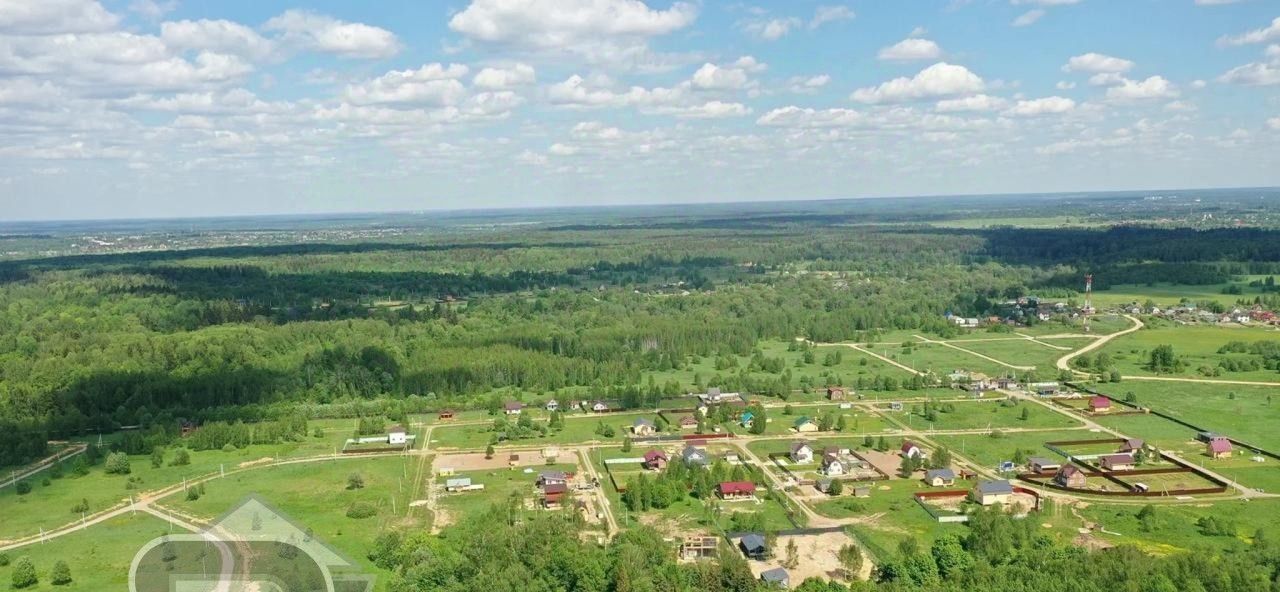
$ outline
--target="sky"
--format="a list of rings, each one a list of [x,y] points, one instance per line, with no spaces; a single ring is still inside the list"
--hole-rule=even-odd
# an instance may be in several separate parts
[[[1280,3],[1273,0],[806,0],[739,2],[647,0],[401,0],[292,2],[223,0],[0,0],[0,220],[125,218],[769,200],[1280,185]]]

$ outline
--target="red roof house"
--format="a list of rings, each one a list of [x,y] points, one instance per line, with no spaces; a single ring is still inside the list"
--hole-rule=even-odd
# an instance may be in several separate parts
[[[1232,443],[1227,439],[1222,437],[1216,437],[1209,441],[1207,445],[1207,454],[1212,458],[1219,458],[1230,457],[1233,451]]]
[[[644,453],[644,464],[645,468],[653,470],[659,470],[665,467],[669,458],[664,451],[654,449]]]
[[[717,488],[718,495],[723,499],[740,499],[754,497],[756,487],[753,482],[745,481],[739,481],[737,482],[724,482],[719,484]]]
[[[543,486],[543,503],[545,507],[550,507],[559,505],[569,490],[567,483],[549,483]]]
[[[1111,400],[1104,396],[1094,396],[1089,401],[1089,408],[1094,412],[1105,412],[1111,410]]]

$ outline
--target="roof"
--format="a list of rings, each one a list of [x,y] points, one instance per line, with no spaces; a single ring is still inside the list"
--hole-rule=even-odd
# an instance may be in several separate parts
[[[1001,480],[999,481],[982,481],[977,486],[977,491],[981,494],[990,495],[1013,494],[1013,485],[1008,480]]]
[[[1078,473],[1084,473],[1080,468],[1073,465],[1067,464],[1069,465],[1062,466],[1056,474],[1062,476],[1069,477]]]
[[[809,423],[813,423],[812,419],[807,416],[801,416],[795,420],[794,425],[799,426],[804,425]]]
[[[1110,407],[1111,405],[1111,401],[1109,398],[1102,396],[1095,396],[1090,399],[1089,403],[1091,407],[1099,408]]]
[[[1126,449],[1136,450],[1144,447],[1144,440],[1137,438],[1130,438],[1125,440],[1124,445]]]
[[[655,449],[647,451],[644,455],[645,462],[652,462],[659,459],[666,460],[668,459],[666,453],[660,450]]]
[[[633,424],[633,425],[637,427],[642,426],[647,426],[652,427],[654,426],[654,422],[646,418],[642,417],[636,419]]]
[[[901,452],[906,453],[910,452],[913,449],[918,449],[918,447],[913,443],[909,441],[904,440],[901,448]]]
[[[523,403],[515,401],[511,401],[513,402],[508,402],[504,404],[504,409],[509,410],[518,410],[524,407]]]
[[[1062,464],[1059,461],[1045,457],[1031,457],[1028,464],[1040,466],[1058,466]]]
[[[684,448],[681,453],[682,458],[687,462],[690,461],[697,460],[705,463],[707,458],[705,450],[689,445]]]
[[[457,478],[446,479],[446,488],[461,487],[467,487],[471,485],[472,481],[470,477],[461,477]]]
[[[748,410],[743,412],[740,417],[744,421],[754,418],[754,413]]]
[[[1109,464],[1134,464],[1134,459],[1133,455],[1125,453],[1126,454],[1115,454],[1103,456],[1100,460],[1104,463]]]
[[[804,448],[808,448],[812,451],[811,445],[806,441],[802,441],[793,442],[789,450],[793,453],[795,453]]]
[[[747,534],[740,539],[740,545],[749,551],[756,550],[764,550],[766,547],[765,540],[763,536],[756,534]]]
[[[690,415],[686,415],[682,417],[679,420],[682,425],[695,424],[699,423],[697,419]]]
[[[565,472],[561,471],[544,471],[539,474],[539,479],[544,480],[553,480],[564,481],[567,477]]]
[[[593,408],[597,407],[608,408],[608,406],[605,402],[598,400],[593,402],[592,406]]]
[[[726,482],[720,483],[718,487],[721,493],[726,494],[750,494],[755,492],[756,487],[754,483],[749,481],[737,481],[735,482]]]
[[[567,492],[568,488],[567,484],[561,483],[551,483],[543,486],[543,494],[562,494]]]
[[[762,572],[760,575],[760,579],[765,582],[778,583],[789,582],[789,575],[785,569],[781,568],[774,568]]]
[[[1228,439],[1220,437],[1216,437],[1210,441],[1208,446],[1210,451],[1215,453],[1228,452],[1232,452],[1232,444]]]
[[[393,425],[388,429],[388,433],[406,433],[406,428],[401,425]]]
[[[939,469],[933,469],[926,472],[926,478],[931,480],[935,478],[950,479],[954,479],[956,476],[954,471],[949,468],[941,468]]]

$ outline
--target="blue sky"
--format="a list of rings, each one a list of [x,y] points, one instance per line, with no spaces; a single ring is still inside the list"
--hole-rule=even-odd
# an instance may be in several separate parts
[[[485,0],[280,3],[225,0],[7,0],[0,10],[0,219],[64,219],[830,198],[872,196],[1280,185],[1280,6],[1269,0],[1030,0],[711,2],[616,0]]]

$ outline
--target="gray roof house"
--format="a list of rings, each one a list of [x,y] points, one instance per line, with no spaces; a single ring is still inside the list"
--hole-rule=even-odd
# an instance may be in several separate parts
[[[708,454],[705,450],[688,444],[682,451],[681,454],[682,459],[686,464],[704,466],[709,464]]]
[[[761,581],[772,586],[782,588],[789,588],[789,575],[785,569],[781,568],[774,568],[763,572],[759,575]]]
[[[1001,480],[999,481],[983,481],[978,484],[977,491],[983,495],[1011,495],[1013,492],[1013,486],[1008,480]]]
[[[747,534],[740,539],[739,543],[739,547],[747,557],[755,559],[763,559],[767,553],[767,548],[765,540],[763,536],[756,534]]]

